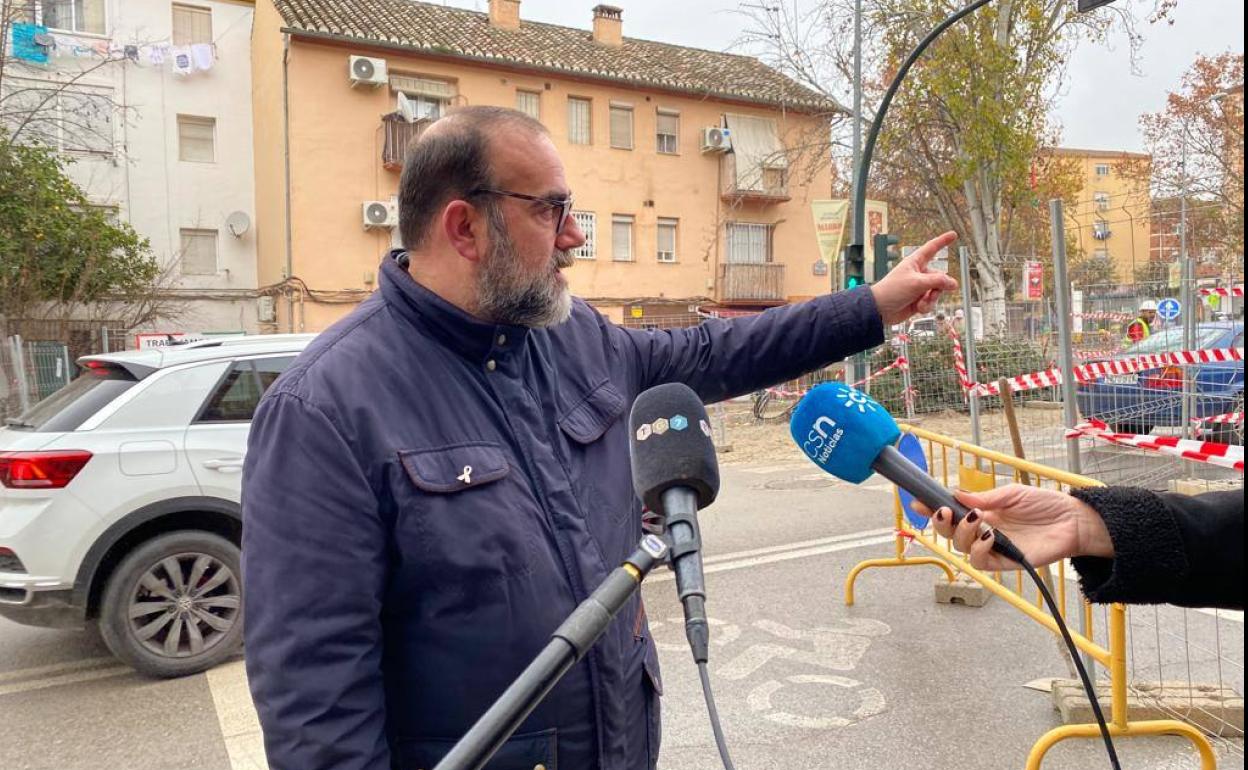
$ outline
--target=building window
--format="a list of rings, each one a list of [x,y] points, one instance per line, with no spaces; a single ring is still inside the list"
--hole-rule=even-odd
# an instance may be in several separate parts
[[[180,230],[182,254],[181,263],[183,275],[215,275],[218,269],[217,258],[217,231],[212,229],[189,229],[185,228]]]
[[[674,154],[678,153],[679,133],[679,113],[660,110],[656,116],[656,149],[659,154]]]
[[[657,224],[657,261],[661,263],[675,263],[677,259],[677,242],[678,220],[674,218],[659,218]]]
[[[456,85],[449,81],[395,73],[389,76],[389,85],[392,93],[404,95],[414,109],[417,119],[428,120],[435,120],[441,117],[457,93]]]
[[[1110,165],[1107,163],[1097,163],[1095,166],[1095,175],[1099,177],[1106,177],[1110,175]]]
[[[633,149],[633,107],[625,105],[613,104],[610,107],[610,146],[619,149]]]
[[[540,120],[540,93],[535,91],[517,90],[516,97],[516,109],[528,116],[536,120]]]
[[[1108,249],[1104,248],[1099,248],[1094,251],[1094,258],[1104,262],[1108,262],[1110,257]]]
[[[591,99],[568,97],[568,136],[570,144],[591,145]]]
[[[573,211],[572,215],[577,226],[584,236],[585,240],[583,245],[570,251],[573,257],[580,259],[596,259],[595,235],[596,231],[596,217],[593,212],[583,211]]]
[[[771,226],[766,224],[729,222],[727,226],[727,255],[729,263],[740,264],[759,264],[772,262],[770,232]]]
[[[1111,234],[1109,223],[1103,219],[1099,218],[1094,222],[1093,229],[1093,237],[1098,240],[1105,240],[1109,238]]]
[[[629,262],[633,261],[633,231],[634,217],[630,215],[616,214],[612,218],[612,257],[614,261],[619,261]]]
[[[172,40],[174,46],[212,43],[212,9],[185,5],[174,3],[172,7]]]
[[[68,31],[102,35],[106,33],[105,14],[105,0],[45,0],[42,4],[42,24],[50,28]]]
[[[215,118],[177,115],[179,142],[179,160],[195,162],[211,163],[215,161]]]
[[[3,123],[12,130],[20,129],[18,141],[24,143],[39,143],[62,152],[111,154],[114,148],[112,119],[114,108],[111,89],[74,86],[50,88],[42,81],[13,78],[5,84],[14,87],[6,93],[2,111]]]
[[[1109,209],[1110,195],[1106,192],[1094,192],[1093,199],[1095,206],[1098,211],[1103,211]]]

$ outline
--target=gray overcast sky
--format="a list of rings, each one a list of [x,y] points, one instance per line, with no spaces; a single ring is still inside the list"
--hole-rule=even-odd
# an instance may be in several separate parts
[[[1198,54],[1212,55],[1230,50],[1241,54],[1244,49],[1244,3],[1233,0],[1179,0],[1172,25],[1139,23],[1145,39],[1139,61],[1140,75],[1132,74],[1125,39],[1111,40],[1108,45],[1082,44],[1070,66],[1070,74],[1059,102],[1057,118],[1063,128],[1063,145],[1097,149],[1143,150],[1137,119],[1141,113],[1161,110],[1167,92],[1178,88],[1181,76]],[[732,12],[739,6],[737,0],[603,0],[623,8],[624,35],[715,50],[728,50],[743,29],[746,19]],[[595,0],[521,0],[521,18],[588,29]],[[445,4],[482,11],[487,9],[487,0],[448,0]],[[1153,4],[1137,0],[1133,6],[1142,17]],[[845,104],[852,102],[848,90],[840,96]]]

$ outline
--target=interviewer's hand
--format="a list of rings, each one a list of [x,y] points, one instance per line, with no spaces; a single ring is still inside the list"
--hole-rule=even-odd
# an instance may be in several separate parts
[[[956,527],[952,523],[952,511],[943,507],[931,516],[936,533],[951,538],[957,549],[967,554],[972,565],[979,569],[994,570],[1018,569],[1019,565],[991,550],[992,539],[982,540],[978,531],[980,518],[990,526],[1001,530],[1018,547],[1033,566],[1040,567],[1073,556],[1090,556],[1113,557],[1113,546],[1103,519],[1095,510],[1080,500],[1066,493],[1017,484],[1013,484],[981,493],[955,492],[957,499],[972,510]],[[930,510],[915,501],[920,512],[931,514]]]
[[[946,273],[926,270],[929,262],[942,249],[956,241],[957,235],[953,232],[948,232],[929,241],[897,265],[880,281],[871,286],[877,307],[885,325],[899,323],[918,313],[928,313],[934,309],[943,292],[956,291],[958,283]]]

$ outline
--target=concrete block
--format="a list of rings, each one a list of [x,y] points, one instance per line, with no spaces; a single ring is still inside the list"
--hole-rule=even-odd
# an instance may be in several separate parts
[[[1128,689],[1128,720],[1133,721],[1177,719],[1193,725],[1210,735],[1226,737],[1242,737],[1244,733],[1244,699],[1230,687],[1196,683],[1166,681],[1133,683]],[[1054,702],[1064,724],[1094,723],[1096,719],[1079,680],[1054,680],[1052,688]],[[1109,682],[1103,681],[1096,684],[1097,696],[1104,714],[1109,720],[1111,696]]]
[[[1168,491],[1177,493],[1191,495],[1202,494],[1207,492],[1224,491],[1242,491],[1243,487],[1242,480],[1210,480],[1191,478],[1189,479],[1173,479],[1168,482]]]
[[[938,579],[934,586],[934,594],[936,603],[953,604],[960,604],[975,607],[983,607],[993,595],[987,588],[965,575],[959,575],[951,584],[943,576]]]

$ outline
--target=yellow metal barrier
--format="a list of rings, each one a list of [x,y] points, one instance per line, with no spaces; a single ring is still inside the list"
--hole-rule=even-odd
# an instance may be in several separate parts
[[[894,513],[897,532],[894,557],[865,560],[854,567],[845,580],[845,604],[854,605],[854,584],[860,573],[869,568],[932,565],[941,568],[952,583],[956,569],[1057,635],[1057,624],[1048,613],[1038,592],[1034,603],[1023,597],[1022,571],[1016,573],[1013,590],[1002,583],[1000,573],[990,575],[975,568],[953,550],[950,543],[914,530],[905,520],[899,500],[895,495]],[[912,426],[900,426],[925,444],[930,474],[948,487],[952,471],[960,484],[991,487],[1003,475],[998,468],[1009,468],[1011,480],[1019,483],[1025,477],[1032,486],[1051,486],[1058,489],[1103,485],[1096,480],[1000,453]],[[1126,641],[1126,608],[1121,604],[1110,604],[1108,617],[1109,648],[1103,647],[1091,638],[1071,629],[1070,633],[1077,647],[1108,670],[1111,691],[1109,730],[1114,737],[1175,735],[1187,738],[1199,754],[1202,770],[1216,770],[1216,759],[1210,742],[1198,728],[1178,720],[1129,721],[1127,698]],[[1046,752],[1056,743],[1069,738],[1101,738],[1096,723],[1058,726],[1041,736],[1033,746],[1026,761],[1026,770],[1039,770]],[[1056,602],[1065,619],[1067,594],[1064,563],[1057,564]],[[940,558],[906,556],[906,541],[911,539]],[[1091,604],[1083,601],[1084,627],[1092,634]]]

